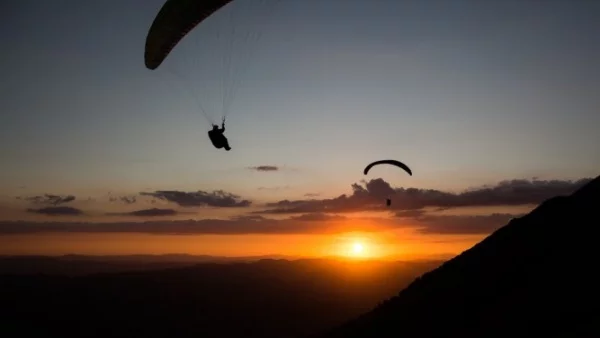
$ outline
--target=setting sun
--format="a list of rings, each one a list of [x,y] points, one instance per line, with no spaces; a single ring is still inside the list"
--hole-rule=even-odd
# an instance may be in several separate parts
[[[354,242],[350,244],[348,255],[348,256],[356,258],[366,258],[367,254],[366,255],[365,245],[361,242]]]
[[[366,233],[353,232],[355,233],[345,233],[337,237],[335,241],[337,242],[331,252],[333,255],[345,257],[349,259],[374,259],[383,257],[389,255],[391,252],[386,244],[385,236]],[[396,246],[393,249],[397,251]]]
[[[364,249],[364,246],[360,243],[354,243],[353,248],[353,252],[355,255],[359,255],[363,253]]]

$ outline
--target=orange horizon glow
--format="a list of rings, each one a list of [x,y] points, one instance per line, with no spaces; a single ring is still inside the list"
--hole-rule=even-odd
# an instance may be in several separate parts
[[[480,241],[484,236],[450,236],[424,235],[404,231],[404,233],[391,232],[365,233],[352,232],[335,234],[287,235],[160,235],[129,233],[111,233],[93,234],[83,233],[14,235],[0,236],[0,255],[45,255],[54,256],[70,254],[93,255],[176,254],[205,255],[231,257],[280,255],[294,257],[341,257],[354,260],[392,259],[409,260],[456,255]]]
[[[174,254],[205,255],[227,257],[270,256],[307,257],[335,257],[352,260],[406,260],[447,258],[456,255],[469,248],[488,235],[483,234],[475,235],[444,235],[419,232],[408,220],[402,226],[388,222],[380,213],[370,212],[358,212],[348,214],[346,219],[338,221],[331,221],[315,231],[303,234],[229,234],[225,235],[203,234],[187,234],[183,235],[138,233],[82,233],[74,232],[0,235],[0,255],[46,255],[53,256],[70,254],[93,255],[126,255],[147,254],[151,255]],[[74,219],[67,217],[54,217],[54,221],[66,221]],[[473,213],[488,211],[481,208],[468,212]],[[96,221],[96,219],[79,219],[83,221]],[[461,209],[453,212],[460,213]]]
[[[446,258],[459,254],[485,238],[488,234],[468,235],[444,235],[432,233],[422,233],[407,219],[404,224],[397,224],[397,220],[381,218],[381,213],[371,212],[357,212],[346,214],[347,219],[330,221],[315,229],[303,234],[182,234],[119,233],[83,233],[73,232],[0,235],[0,255],[43,255],[56,256],[70,254],[93,255],[128,255],[145,254],[152,255],[175,254],[204,255],[227,257],[270,256],[307,257],[336,257],[351,260],[409,260]],[[53,217],[54,221],[73,221],[72,217]],[[490,210],[478,209],[468,210],[469,214],[483,213]],[[81,221],[94,221],[97,219],[79,219]],[[460,210],[453,210],[457,214],[464,211]],[[494,211],[503,210],[497,207]]]

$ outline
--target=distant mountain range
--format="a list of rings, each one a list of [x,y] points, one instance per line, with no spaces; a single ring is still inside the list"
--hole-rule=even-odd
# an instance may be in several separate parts
[[[238,257],[230,257],[203,255],[171,254],[157,255],[112,255],[100,256],[70,254],[59,256],[40,256],[36,255],[16,256],[0,256],[0,274],[16,274],[20,275],[35,274],[67,275],[73,276],[97,273],[157,270],[161,269],[191,266],[201,263],[221,263],[254,262],[265,260],[286,260],[290,261],[301,260],[315,260],[316,258],[297,257],[281,255],[273,255]],[[444,256],[432,256],[432,259],[411,260],[410,262],[421,264],[428,264],[432,262],[438,265]],[[332,256],[328,256],[316,259],[339,260],[347,261],[347,258]],[[396,261],[391,259],[382,259],[382,261]]]
[[[126,257],[124,262],[85,257],[81,259],[33,257],[17,257],[3,259],[5,274],[0,274],[0,337],[145,337],[249,337],[303,337],[340,324],[368,310],[410,283],[417,276],[438,266],[443,262],[398,262],[352,261],[337,259],[302,259],[298,260],[264,259],[255,261],[233,262],[216,261],[199,263],[168,260],[161,262],[140,263],[132,257]],[[20,273],[6,273],[9,269]]]
[[[98,256],[76,255],[50,256],[0,256],[0,274],[53,274],[74,276],[95,273],[153,270],[168,268],[191,266],[201,263],[224,262],[245,262],[258,261],[262,259],[295,259],[290,257],[280,256],[234,257],[224,257],[201,255],[169,254],[165,255],[116,255]]]

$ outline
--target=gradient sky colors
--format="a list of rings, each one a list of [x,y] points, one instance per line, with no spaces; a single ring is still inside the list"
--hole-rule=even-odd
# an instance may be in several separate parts
[[[222,50],[214,33],[220,25],[231,23],[226,11],[218,13],[185,40],[158,71],[150,71],[142,64],[145,35],[163,0],[60,1],[24,0],[1,6],[0,41],[3,45],[0,108],[0,254],[121,253],[185,252],[199,254],[238,255],[270,254],[315,255],[342,254],[354,241],[364,242],[368,255],[410,257],[458,253],[519,214],[525,213],[546,198],[573,191],[600,169],[600,96],[599,4],[592,1],[400,1],[332,0],[312,2],[281,0],[257,44],[251,61],[244,70],[227,122],[232,152],[214,150],[205,134],[210,126],[182,85],[192,86],[212,113],[218,109],[218,100],[211,90],[220,86]],[[394,168],[376,168],[365,178],[361,169],[372,160],[397,158],[413,168],[413,178]],[[179,82],[168,70],[188,71],[192,82]],[[234,22],[248,28],[259,19],[253,14]],[[391,210],[381,201],[396,188]],[[241,14],[248,5],[241,1],[230,8]]]

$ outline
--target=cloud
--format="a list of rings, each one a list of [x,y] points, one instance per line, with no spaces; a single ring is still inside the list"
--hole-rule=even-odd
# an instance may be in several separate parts
[[[284,200],[266,205],[266,209],[256,213],[275,214],[325,212],[344,212],[378,210],[406,211],[422,209],[428,207],[448,208],[457,207],[490,206],[512,206],[534,204],[538,204],[549,198],[560,195],[568,195],[591,180],[586,178],[575,181],[563,180],[524,180],[518,179],[507,181],[503,181],[494,186],[487,186],[458,193],[445,192],[433,189],[403,188],[392,188],[389,183],[381,179],[374,179],[363,184],[352,184],[352,194],[329,199],[322,199]],[[390,207],[386,207],[384,201],[389,197],[393,200]]]
[[[424,215],[425,214],[425,210],[407,210],[403,211],[400,211],[395,214],[397,218],[417,218]]]
[[[54,232],[63,233],[67,232],[88,233],[127,233],[174,234],[292,234],[323,233],[331,231],[330,226],[323,222],[312,222],[292,220],[258,219],[253,220],[241,219],[222,220],[216,219],[207,219],[203,220],[165,221],[139,222],[86,223],[78,222],[47,222],[43,223],[33,222],[0,222],[0,234],[27,234],[43,232]]]
[[[303,214],[299,216],[294,216],[289,218],[292,220],[305,221],[317,222],[334,221],[338,221],[348,219],[344,216],[336,215],[332,215],[324,213],[312,213],[310,214]]]
[[[265,172],[274,171],[278,171],[281,169],[277,166],[269,165],[259,165],[261,166],[247,167],[247,169],[251,170]]]
[[[84,215],[83,211],[79,210],[80,209],[69,207],[63,206],[61,207],[48,207],[37,209],[27,209],[27,212],[47,215],[52,216],[69,216]]]
[[[42,195],[20,198],[22,197],[17,197],[17,199],[21,199],[30,202],[34,204],[49,205],[57,206],[58,205],[68,203],[73,201],[77,198],[72,195],[68,195],[64,196],[49,194]]]
[[[240,216],[235,216],[231,218],[232,220],[241,221],[247,221],[249,222],[264,221],[269,219],[259,215],[242,215]]]
[[[291,187],[287,185],[286,186],[282,186],[266,187],[261,187],[257,188],[257,190],[266,191],[274,191],[287,190],[291,189]]]
[[[137,200],[136,196],[122,196],[121,198],[120,196],[120,201],[126,204],[133,204],[137,202]]]
[[[402,218],[348,218],[341,215],[320,213],[295,216],[284,219],[272,219],[257,215],[245,215],[229,219],[177,220],[134,222],[114,222],[96,223],[74,222],[42,222],[6,221],[0,223],[0,234],[29,234],[43,232],[68,233],[137,233],[160,234],[194,234],[198,235],[207,234],[220,234],[224,235],[243,234],[322,234],[341,233],[357,231],[364,232],[383,231],[399,229],[413,228],[424,234],[488,234],[509,222],[516,215],[504,214],[495,214],[484,216],[420,216],[412,219]],[[136,216],[165,216],[176,211],[169,209],[148,209],[135,212]]]
[[[321,195],[318,193],[307,193],[303,195],[305,196],[303,197],[317,197]]]
[[[113,195],[109,196],[109,202],[121,202],[127,205],[135,204],[137,202],[137,198],[135,195],[125,196],[111,196]]]
[[[201,206],[216,207],[247,207],[251,205],[251,201],[242,199],[238,196],[221,190],[210,192],[199,191],[193,192],[171,191],[140,192],[140,195],[144,196],[148,196],[174,203],[182,207],[197,207]]]
[[[145,209],[128,212],[122,213],[109,213],[106,215],[121,216],[130,216],[147,217],[170,216],[174,216],[179,214],[179,212],[173,209],[167,209],[151,208],[149,209]]]
[[[425,216],[416,218],[419,232],[430,234],[488,234],[507,224],[511,219],[523,215],[501,214],[492,214],[490,215],[456,216]]]
[[[473,206],[511,206],[537,204],[551,197],[569,194],[585,184],[589,179],[573,181],[559,180],[511,180],[458,193],[445,192],[433,189],[393,188],[381,178],[369,181],[351,185],[353,194],[327,199],[316,199],[286,200],[266,204],[266,210],[254,211],[231,219],[173,220],[142,222],[112,222],[96,223],[74,222],[0,222],[0,234],[14,233],[57,232],[134,232],[164,234],[283,234],[336,233],[354,231],[378,231],[412,227],[423,234],[489,234],[518,215],[504,214],[478,215],[441,215],[427,212],[433,210],[444,210],[449,208]],[[207,206],[212,207],[247,207],[252,203],[233,194],[219,190],[211,192],[160,191],[139,193],[185,207]],[[31,213],[55,216],[59,215],[70,216],[82,215],[84,211],[70,207],[53,205],[70,202],[69,196],[44,195],[31,198],[34,203],[50,204],[52,206],[26,210]],[[169,208],[152,208],[110,215],[142,217],[177,216],[186,213]],[[394,217],[388,218],[345,217],[343,212],[378,210],[391,211]],[[285,220],[266,217],[270,214],[290,214]],[[385,199],[389,195],[393,200],[390,208],[385,206]]]
[[[137,200],[135,196],[124,196],[120,198],[121,201],[126,204],[133,204],[137,202]]]

